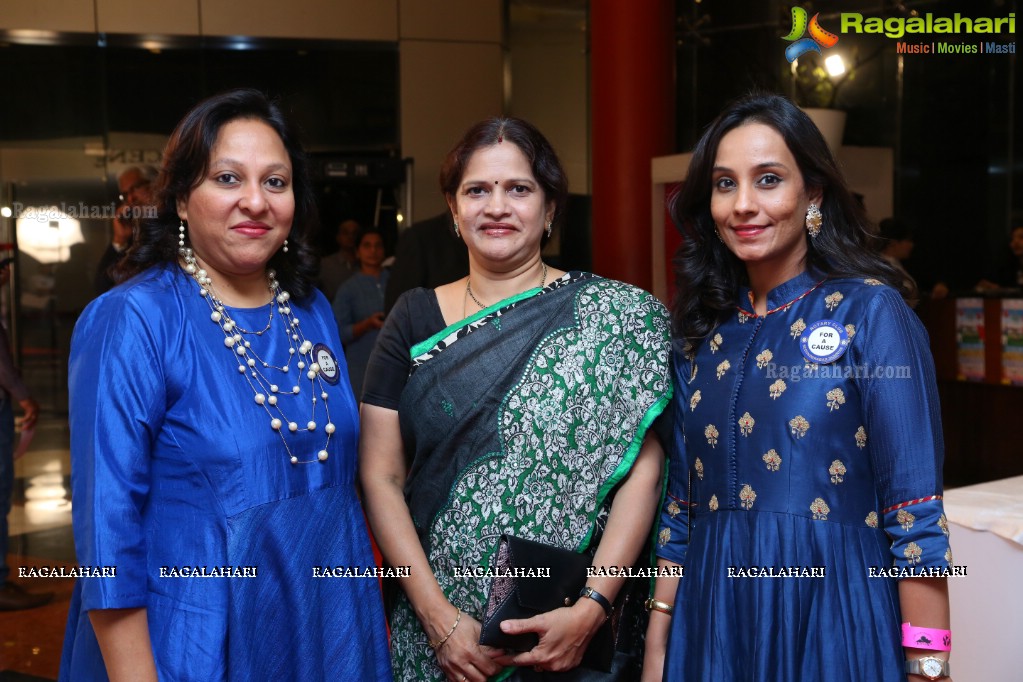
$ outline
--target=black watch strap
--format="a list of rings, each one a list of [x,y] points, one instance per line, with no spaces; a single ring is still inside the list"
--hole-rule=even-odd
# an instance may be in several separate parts
[[[585,586],[581,591],[578,598],[588,598],[594,600],[602,607],[605,612],[606,617],[610,617],[613,609],[611,602],[604,596],[589,586]]]

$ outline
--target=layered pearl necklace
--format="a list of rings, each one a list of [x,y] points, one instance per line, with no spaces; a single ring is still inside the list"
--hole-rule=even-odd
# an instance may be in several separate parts
[[[285,446],[291,465],[327,461],[329,441],[336,428],[330,419],[324,382],[320,375],[320,368],[313,355],[313,344],[304,338],[299,325],[299,319],[291,313],[289,293],[281,289],[272,269],[267,272],[268,288],[271,295],[268,324],[261,330],[255,331],[246,330],[234,321],[215,289],[207,271],[199,265],[191,248],[182,247],[179,252],[184,262],[184,270],[199,284],[199,294],[210,304],[210,320],[221,329],[224,335],[223,347],[239,362],[237,369],[253,391],[255,404],[264,410],[270,418],[270,428],[277,432]],[[301,460],[292,451],[283,431],[285,425],[292,434],[299,430],[298,423],[287,418],[280,404],[282,398],[298,398],[302,388],[296,383],[288,390],[284,390],[265,376],[264,371],[277,371],[288,377],[292,361],[296,359],[298,372],[305,371],[312,392],[310,416],[304,430],[312,432],[318,428],[315,420],[318,390],[324,409],[326,442],[313,459]],[[246,336],[260,337],[272,328],[275,306],[280,316],[289,347],[287,361],[277,366],[259,356]]]

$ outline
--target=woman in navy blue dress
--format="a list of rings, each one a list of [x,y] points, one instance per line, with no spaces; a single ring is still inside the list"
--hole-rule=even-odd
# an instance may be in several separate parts
[[[648,632],[644,680],[780,680],[895,681],[947,678],[948,647],[942,642],[903,647],[902,623],[943,634],[949,625],[946,576],[953,565],[941,500],[943,447],[934,370],[924,329],[906,304],[903,278],[868,249],[868,221],[843,179],[820,133],[805,114],[783,97],[762,95],[736,101],[712,124],[694,152],[686,182],[671,208],[685,242],[676,261],[680,290],[672,311],[676,338],[674,415],[676,432],[658,542],[659,564],[684,566],[684,577],[657,580]]]
[[[380,591],[374,574],[336,579],[336,567],[373,566],[369,538],[355,488],[358,418],[330,305],[311,285],[316,266],[308,244],[316,213],[302,151],[278,109],[256,90],[239,90],[216,96],[196,106],[181,122],[168,143],[159,182],[159,217],[145,225],[124,266],[131,278],[91,303],[76,324],[69,363],[74,544],[80,565],[115,569],[111,577],[78,579],[71,603],[60,680],[387,680],[391,679]]]

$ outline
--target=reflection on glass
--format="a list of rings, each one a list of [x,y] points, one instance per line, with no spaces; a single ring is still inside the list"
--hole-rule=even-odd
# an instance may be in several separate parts
[[[42,264],[54,264],[67,262],[71,255],[71,247],[84,242],[80,221],[69,216],[55,206],[48,207],[27,207],[21,210],[16,224],[18,245],[20,250]]]

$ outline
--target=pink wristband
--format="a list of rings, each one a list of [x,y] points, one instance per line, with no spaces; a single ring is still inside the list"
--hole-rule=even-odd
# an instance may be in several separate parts
[[[902,624],[902,645],[906,647],[938,651],[951,651],[951,631],[916,627],[907,622]]]

